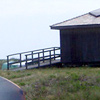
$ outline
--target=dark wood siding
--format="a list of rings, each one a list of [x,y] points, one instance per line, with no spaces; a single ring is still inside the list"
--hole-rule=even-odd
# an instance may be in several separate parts
[[[74,29],[60,30],[61,47],[61,59],[63,63],[69,63],[69,62],[73,63],[76,62],[74,63],[78,62],[76,63],[81,62],[95,62],[100,61],[100,28],[83,28],[85,29],[79,28],[81,29]]]

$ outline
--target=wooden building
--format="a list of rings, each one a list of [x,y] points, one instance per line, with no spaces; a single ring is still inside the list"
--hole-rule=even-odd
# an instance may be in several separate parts
[[[68,20],[65,21],[51,26],[51,29],[56,29],[60,30],[60,38],[61,54],[61,59],[62,63],[66,64],[70,63],[71,64],[85,64],[94,63],[92,64],[99,63],[100,65],[100,9],[96,9],[98,10],[95,10],[91,12],[85,14],[72,19]]]

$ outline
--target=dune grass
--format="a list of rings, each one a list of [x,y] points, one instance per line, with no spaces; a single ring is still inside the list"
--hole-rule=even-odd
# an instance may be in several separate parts
[[[99,68],[82,67],[78,68],[53,68],[37,69],[21,71],[14,72],[8,71],[0,71],[0,75],[9,79],[19,85],[24,91],[26,95],[26,100],[100,100],[100,68]]]

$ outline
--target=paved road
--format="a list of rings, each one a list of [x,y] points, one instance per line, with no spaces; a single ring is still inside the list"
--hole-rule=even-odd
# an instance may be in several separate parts
[[[24,94],[21,88],[12,82],[2,77],[0,77],[0,100],[25,100],[24,95]]]

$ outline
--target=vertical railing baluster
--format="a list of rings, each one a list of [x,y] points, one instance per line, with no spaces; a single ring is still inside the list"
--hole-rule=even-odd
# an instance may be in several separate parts
[[[44,61],[44,48],[43,50],[43,63]]]
[[[9,56],[7,56],[7,70],[9,70]]]
[[[34,61],[33,58],[33,50],[32,52],[32,65]]]
[[[38,67],[40,67],[40,53],[38,53]]]
[[[59,52],[60,57],[60,61],[62,59],[61,54],[61,48],[59,46],[60,54]]]
[[[51,67],[51,49],[49,52],[50,64]]]
[[[25,55],[26,57],[26,65],[25,63],[26,66],[26,70],[27,68],[27,55]]]
[[[21,62],[21,52],[20,55],[20,67],[22,67]]]
[[[55,46],[54,48],[54,61],[55,59]]]

